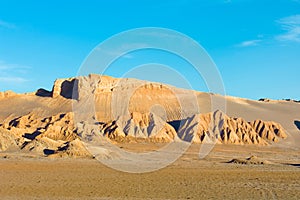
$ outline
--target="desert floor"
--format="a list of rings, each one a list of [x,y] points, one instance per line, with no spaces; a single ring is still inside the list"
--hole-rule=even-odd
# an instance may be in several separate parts
[[[240,146],[234,145],[216,145],[212,152],[204,159],[198,159],[199,145],[192,145],[188,151],[178,160],[169,166],[155,172],[140,174],[132,174],[116,171],[107,167],[94,159],[48,158],[33,155],[3,151],[0,155],[0,199],[300,199],[300,150],[274,147]],[[273,164],[261,165],[249,165],[226,163],[233,158],[245,158],[252,155],[269,161]],[[125,144],[121,147],[134,151],[141,148],[140,144]],[[150,145],[145,145],[144,150],[156,149]]]

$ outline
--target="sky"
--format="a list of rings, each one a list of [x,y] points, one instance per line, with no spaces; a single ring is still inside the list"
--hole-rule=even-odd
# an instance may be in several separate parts
[[[210,56],[219,71],[222,78],[227,95],[253,99],[265,98],[278,99],[300,99],[300,0],[150,0],[70,0],[26,0],[22,1],[8,0],[0,0],[0,91],[12,90],[18,92],[31,92],[41,88],[51,90],[55,79],[77,76],[81,66],[92,50],[104,41],[117,34],[132,29],[146,27],[158,27],[175,30],[191,38],[200,44]],[[179,87],[187,87],[179,77],[183,76],[191,88],[199,91],[214,92],[209,90],[203,77],[196,76],[187,62],[169,53],[152,49],[146,49],[142,51],[133,52],[118,59],[111,66],[111,70],[107,70],[105,74],[117,77],[131,77],[145,79],[172,84]],[[146,76],[130,71],[140,65],[144,65],[144,74],[153,76]],[[167,70],[171,68],[177,71],[177,76]],[[148,63],[160,63],[152,66]]]

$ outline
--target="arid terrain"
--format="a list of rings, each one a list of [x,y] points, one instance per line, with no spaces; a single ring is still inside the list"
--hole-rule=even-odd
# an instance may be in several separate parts
[[[105,76],[92,75],[85,77],[56,80],[52,91],[40,89],[36,92],[24,94],[16,94],[12,92],[0,92],[0,199],[300,199],[300,105],[298,101],[276,100],[264,100],[256,101],[180,89],[171,86],[132,79],[117,79]],[[156,152],[168,144],[191,144],[186,152],[178,159],[166,167],[144,173],[140,169],[148,166],[148,162],[139,162],[104,145],[104,140],[125,151],[138,153],[145,152]],[[105,165],[100,160],[115,163],[132,162],[136,173],[129,173],[115,170]],[[206,151],[207,156],[199,157],[206,144],[213,148]],[[175,152],[166,149],[164,157],[171,157]],[[93,150],[93,146],[101,146],[97,150]]]
[[[25,155],[21,157],[8,153],[1,153],[0,166],[0,188],[1,199],[298,199],[300,195],[300,166],[299,151],[278,149],[266,147],[260,148],[244,146],[217,145],[207,158],[200,160],[197,155],[199,145],[193,145],[186,155],[168,167],[151,173],[135,174],[126,173],[114,170],[105,166],[95,159],[69,159],[63,158],[55,159],[44,158]],[[256,155],[273,163],[262,165],[226,163],[233,158],[246,158],[252,155]]]

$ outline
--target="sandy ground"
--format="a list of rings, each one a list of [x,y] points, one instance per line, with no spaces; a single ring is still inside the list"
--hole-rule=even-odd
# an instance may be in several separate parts
[[[298,150],[269,147],[222,145],[217,145],[214,149],[205,159],[198,160],[199,145],[192,145],[190,149],[176,162],[165,168],[154,172],[141,174],[132,174],[116,171],[103,165],[99,161],[92,159],[54,159],[38,157],[34,155],[9,153],[0,153],[0,199],[300,199],[300,151]],[[274,163],[269,165],[242,165],[225,163],[233,158],[244,158],[254,155]],[[133,144],[124,144],[123,147],[135,151]],[[150,145],[145,147],[147,151],[155,148]]]

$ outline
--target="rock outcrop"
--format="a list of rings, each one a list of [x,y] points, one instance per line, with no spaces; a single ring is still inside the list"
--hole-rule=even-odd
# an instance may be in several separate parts
[[[249,165],[266,165],[275,164],[267,160],[263,160],[259,158],[256,156],[250,156],[249,158],[243,159],[233,159],[227,162],[228,163],[238,164]]]
[[[55,149],[53,151],[61,148],[66,142],[70,143],[78,138],[79,138],[76,132],[76,129],[73,123],[73,113],[64,113],[49,117],[41,118],[31,113],[26,115],[16,118],[12,120],[8,120],[1,124],[0,129],[1,145],[1,149],[4,150],[12,146],[18,146],[22,150],[26,150],[41,153],[50,154],[43,152],[48,149],[51,153],[51,149]]]
[[[283,102],[287,102],[300,103],[300,100],[289,99],[275,100],[270,99],[266,98],[261,98],[257,101],[263,102],[267,102],[268,103],[269,102],[274,103]]]
[[[279,123],[271,122],[267,122],[260,120],[256,120],[252,122],[248,122],[241,118],[233,118],[229,117],[220,111],[217,111],[213,113],[195,115],[182,121],[179,129],[178,134],[180,138],[186,141],[191,141],[195,143],[209,143],[232,144],[250,144],[267,145],[271,142],[277,142],[281,139],[285,139],[287,136],[284,130]]]
[[[130,116],[120,117],[115,121],[104,125],[102,130],[103,134],[108,136],[112,140],[116,139],[118,140],[126,138],[131,139],[146,139],[153,142],[169,142],[173,141],[177,139],[177,134],[174,128],[165,121],[159,117],[152,113],[143,114],[139,113],[132,113]]]
[[[256,120],[252,122],[248,122],[241,118],[232,118],[219,111],[212,113],[195,115],[177,122],[177,126],[173,123],[168,123],[154,113],[131,113],[131,115],[120,117],[113,121],[109,122],[96,122],[93,124],[87,124],[83,122],[75,124],[74,121],[73,113],[63,113],[45,118],[41,118],[33,114],[29,114],[10,120],[5,121],[0,127],[0,150],[6,150],[11,147],[18,147],[22,150],[32,151],[42,153],[46,155],[58,154],[63,157],[64,152],[66,156],[76,156],[80,157],[89,155],[81,142],[81,139],[88,140],[100,139],[106,138],[114,142],[137,142],[141,141],[161,143],[177,141],[180,139],[187,142],[198,143],[240,144],[239,145],[247,144],[267,145],[288,137],[281,125],[274,122],[265,122],[261,120]]]
[[[78,99],[78,79],[74,78],[71,78],[67,79],[57,79],[54,84],[53,86],[52,93],[52,97],[55,98],[61,96],[68,99]]]
[[[18,137],[14,134],[11,133],[7,130],[3,128],[0,128],[0,151],[4,151],[10,149],[8,148],[13,148],[18,147]]]
[[[0,99],[3,98],[11,97],[18,96],[18,94],[14,92],[9,90],[10,91],[0,92]]]
[[[260,120],[256,120],[252,122],[249,122],[257,134],[263,139],[268,141],[279,142],[280,139],[285,139],[287,136],[283,128],[280,124],[273,122],[267,122]]]
[[[134,79],[120,79],[92,74],[91,75],[67,79],[57,79],[53,87],[52,95],[54,98],[61,97],[78,100],[73,103],[73,108],[77,109],[79,114],[86,110],[90,109],[90,104],[95,104],[94,108],[97,115],[97,120],[103,122],[107,122],[115,120],[119,116],[135,112],[142,113],[151,112],[151,108],[156,105],[160,105],[165,110],[168,121],[184,118],[194,113],[197,106],[197,100],[194,91],[179,89],[172,86],[164,85],[160,83],[154,83],[146,81]],[[130,112],[128,113],[123,113],[124,108]]]

